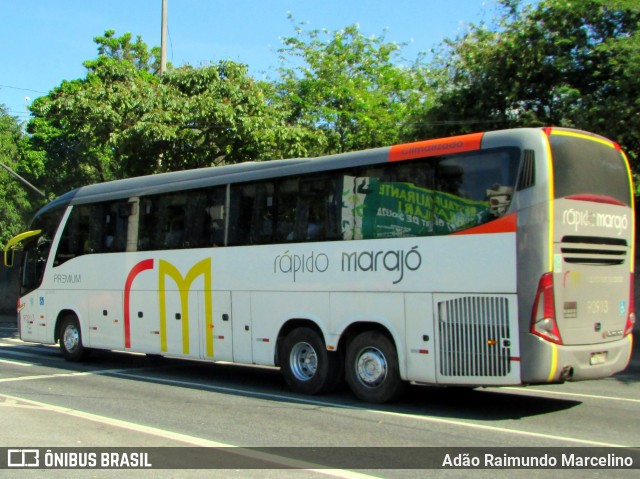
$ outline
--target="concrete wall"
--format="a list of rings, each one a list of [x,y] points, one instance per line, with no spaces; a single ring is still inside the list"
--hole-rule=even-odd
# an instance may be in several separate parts
[[[3,263],[3,261],[0,261],[0,314],[15,315],[16,311],[17,300],[19,295],[19,285],[18,276],[19,270],[18,261],[16,261],[16,266],[12,268],[6,268]],[[16,254],[16,260],[20,259]]]

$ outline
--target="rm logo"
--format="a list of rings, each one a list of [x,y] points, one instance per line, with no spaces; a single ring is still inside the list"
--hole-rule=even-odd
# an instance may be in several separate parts
[[[213,308],[211,291],[212,285],[211,258],[206,258],[193,266],[185,276],[170,262],[163,260],[157,261],[160,323],[160,344],[162,353],[167,351],[167,313],[166,300],[167,278],[171,279],[176,285],[180,295],[182,327],[182,348],[184,354],[189,354],[189,314],[188,299],[191,287],[196,279],[201,276],[203,277],[205,294],[204,295],[206,350],[207,356],[213,356],[214,351],[213,342]],[[153,259],[146,259],[136,264],[130,271],[125,284],[124,297],[124,311],[125,349],[131,348],[131,320],[130,307],[131,289],[135,280],[142,272],[155,270],[156,264]]]

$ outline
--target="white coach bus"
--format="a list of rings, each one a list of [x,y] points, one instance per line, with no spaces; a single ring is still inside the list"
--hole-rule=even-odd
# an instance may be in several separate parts
[[[82,187],[57,198],[37,213],[29,230],[7,243],[4,261],[11,263],[15,246],[22,242],[21,295],[18,301],[19,331],[23,341],[59,344],[64,357],[79,361],[91,349],[116,350],[212,361],[279,366],[291,389],[311,395],[328,391],[344,378],[357,398],[377,403],[394,399],[407,382],[444,385],[487,386],[549,383],[606,377],[625,368],[631,356],[633,323],[634,215],[631,176],[627,160],[617,144],[592,133],[556,128],[487,132],[310,159],[277,160],[162,174]]]

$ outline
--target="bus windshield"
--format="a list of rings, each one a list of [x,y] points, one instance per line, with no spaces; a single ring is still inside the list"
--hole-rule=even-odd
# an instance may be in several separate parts
[[[584,195],[608,197],[626,206],[631,206],[631,195],[625,160],[621,152],[609,144],[573,135],[569,136],[554,134],[549,137],[553,158],[555,198],[562,198],[571,196]]]
[[[23,265],[21,273],[21,293],[25,294],[39,287],[43,279],[44,271],[55,234],[61,219],[64,212],[64,208],[57,208],[46,212],[35,217],[32,223],[32,230],[41,230],[41,234],[28,239],[24,244],[24,253]]]

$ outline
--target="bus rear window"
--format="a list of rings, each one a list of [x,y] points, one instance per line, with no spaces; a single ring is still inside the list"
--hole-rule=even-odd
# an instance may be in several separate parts
[[[631,195],[626,163],[620,152],[614,148],[599,142],[572,136],[558,135],[549,136],[553,158],[555,198],[561,198],[580,195],[592,195],[612,198],[625,205],[630,206]]]
[[[364,168],[354,177],[345,176],[344,183],[342,222],[344,239],[376,239],[394,237],[434,236],[451,234],[492,221],[506,214],[511,204],[521,152],[517,147],[481,150],[439,157],[430,157],[394,164],[390,167],[377,165]]]

